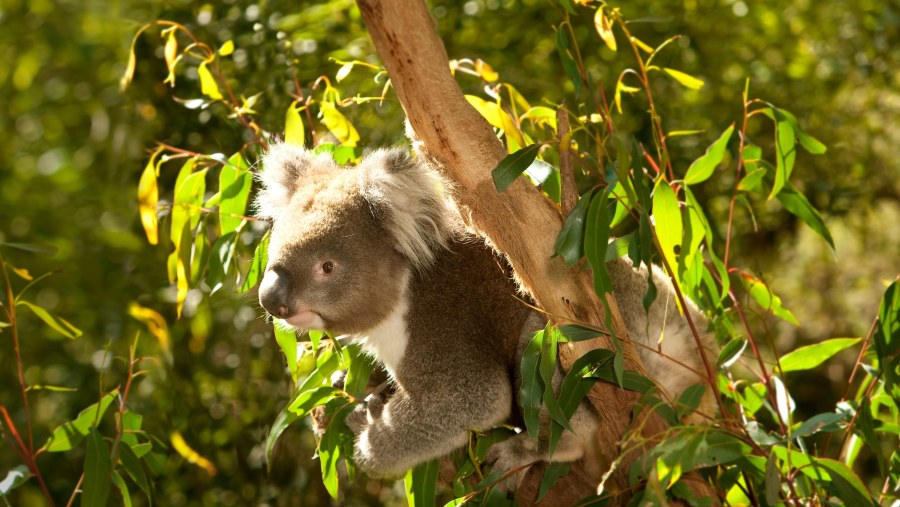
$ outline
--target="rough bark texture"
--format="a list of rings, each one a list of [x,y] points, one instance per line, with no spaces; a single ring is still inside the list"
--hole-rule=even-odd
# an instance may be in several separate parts
[[[540,192],[521,178],[502,193],[496,192],[490,172],[507,154],[491,127],[467,101],[449,71],[448,56],[423,0],[357,0],[363,19],[416,135],[430,154],[443,164],[447,174],[458,186],[458,200],[470,213],[471,224],[487,236],[498,249],[506,254],[516,272],[541,308],[558,320],[572,320],[601,326],[605,322],[602,305],[593,291],[590,273],[568,268],[560,258],[550,258],[554,242],[563,222],[559,212]],[[610,384],[599,382],[587,396],[603,417],[597,437],[605,455],[610,461],[622,453],[618,443],[631,422],[631,410],[638,397],[637,393],[622,390]],[[594,341],[569,344],[561,348],[560,357],[566,370],[580,356],[594,348],[614,349],[612,342],[606,337]],[[631,453],[607,482],[607,491],[627,490],[627,467],[637,453]],[[642,426],[644,435],[657,435],[667,426],[652,412]],[[643,372],[643,367],[632,345],[625,341],[626,368]],[[624,337],[628,334],[614,301],[610,296],[613,326],[617,336]],[[583,482],[579,498],[592,492],[592,487]]]

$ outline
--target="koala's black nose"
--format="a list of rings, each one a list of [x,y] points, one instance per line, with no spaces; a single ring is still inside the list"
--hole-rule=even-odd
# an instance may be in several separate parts
[[[289,299],[290,283],[289,273],[278,267],[267,269],[259,288],[259,299],[260,303],[267,312],[276,317],[284,319],[291,315]]]

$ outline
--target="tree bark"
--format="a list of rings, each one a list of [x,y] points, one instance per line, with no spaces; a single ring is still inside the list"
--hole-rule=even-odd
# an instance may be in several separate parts
[[[551,258],[554,243],[564,221],[553,204],[521,177],[502,193],[496,192],[490,172],[506,155],[505,149],[486,120],[467,102],[449,70],[448,56],[423,0],[357,0],[362,17],[415,133],[430,155],[441,163],[446,175],[458,185],[457,201],[468,214],[469,223],[485,235],[498,250],[506,254],[517,275],[538,304],[553,320],[589,323],[602,328],[605,321],[603,306],[594,292],[590,273],[577,269],[569,269],[561,258]],[[619,443],[632,421],[631,410],[639,394],[599,381],[587,396],[602,418],[597,437],[604,457],[610,462],[622,453]],[[568,344],[560,348],[560,357],[565,370],[585,352],[597,348],[615,350],[611,338],[602,337],[595,340]],[[630,452],[607,482],[606,491],[628,490],[627,471],[637,452]],[[666,429],[665,422],[653,412],[647,412],[641,432],[651,438]],[[622,339],[626,368],[646,374],[634,347],[627,339]],[[613,298],[609,296],[612,327],[619,338],[627,338],[627,332]]]

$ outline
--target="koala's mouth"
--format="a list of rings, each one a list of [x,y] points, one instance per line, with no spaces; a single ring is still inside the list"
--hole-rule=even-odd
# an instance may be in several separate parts
[[[296,329],[302,330],[317,329],[325,329],[325,323],[323,318],[317,313],[311,310],[302,310],[286,318],[282,319],[285,323]]]

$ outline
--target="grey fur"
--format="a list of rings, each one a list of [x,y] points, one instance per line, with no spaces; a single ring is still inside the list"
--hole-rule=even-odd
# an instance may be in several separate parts
[[[441,178],[431,167],[414,161],[403,150],[379,150],[351,169],[338,167],[331,160],[288,145],[275,145],[266,156],[261,178],[265,186],[256,202],[259,215],[273,219],[267,270],[260,288],[260,301],[269,312],[296,326],[317,325],[356,338],[384,364],[394,382],[395,393],[385,402],[375,398],[347,419],[357,435],[354,461],[371,476],[393,476],[425,460],[441,456],[467,443],[469,430],[490,428],[509,419],[514,410],[515,374],[522,340],[544,324],[544,319],[522,303],[509,266],[481,238],[466,232]],[[647,282],[624,261],[610,264],[617,296],[632,337],[655,348],[660,328],[666,330],[663,352],[672,347],[682,361],[696,366],[692,347],[670,346],[688,339],[664,280],[657,281],[661,295],[647,315],[639,304]],[[572,419],[578,434],[565,437],[557,454],[573,460],[584,456],[597,423],[597,415],[585,404]],[[549,458],[541,447],[517,437],[501,444],[494,454],[499,469]],[[694,380],[691,374],[652,353],[641,354],[650,371],[675,395]]]

